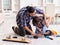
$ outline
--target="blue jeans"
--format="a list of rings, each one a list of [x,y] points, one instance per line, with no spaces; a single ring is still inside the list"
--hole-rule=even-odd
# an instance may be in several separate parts
[[[41,31],[46,32],[46,26],[43,26],[41,29],[40,27]],[[37,34],[39,34],[40,32],[37,28],[35,32]]]

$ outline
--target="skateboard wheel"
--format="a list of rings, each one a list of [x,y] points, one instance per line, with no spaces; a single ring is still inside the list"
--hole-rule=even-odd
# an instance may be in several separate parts
[[[15,35],[13,38],[17,38]]]
[[[32,37],[36,39],[39,37],[37,36]]]

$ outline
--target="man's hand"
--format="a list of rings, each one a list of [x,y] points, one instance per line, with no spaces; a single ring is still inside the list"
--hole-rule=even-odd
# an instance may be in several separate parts
[[[26,26],[23,28],[30,33],[31,33],[32,36],[36,36],[38,34],[36,34],[32,31]]]
[[[33,36],[37,36],[37,34],[33,32],[30,34]]]

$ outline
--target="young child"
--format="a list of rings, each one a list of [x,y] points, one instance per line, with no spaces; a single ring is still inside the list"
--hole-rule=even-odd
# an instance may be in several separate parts
[[[52,35],[52,32],[49,30],[44,29],[47,27],[45,23],[44,22],[44,17],[40,17],[36,16],[32,19],[34,20],[32,21],[34,26],[36,26],[36,32],[38,36],[48,36]]]

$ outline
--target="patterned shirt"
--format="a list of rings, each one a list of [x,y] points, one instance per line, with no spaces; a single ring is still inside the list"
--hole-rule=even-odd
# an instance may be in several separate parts
[[[17,15],[16,17],[16,21],[18,26],[24,27],[28,25],[30,21],[33,17],[28,15],[26,12],[26,7],[24,7],[21,9],[20,10]],[[39,14],[43,14],[43,10],[39,9],[35,7],[34,8],[37,14],[38,13]]]

